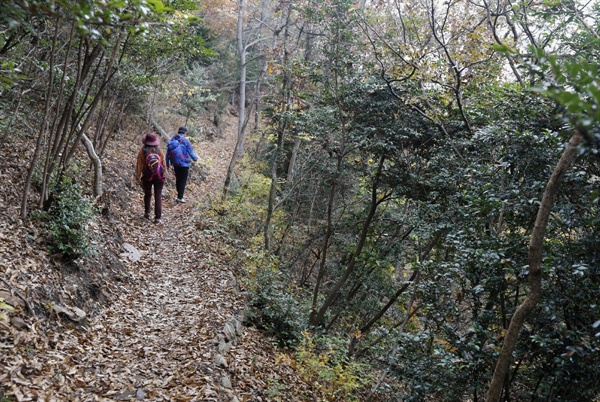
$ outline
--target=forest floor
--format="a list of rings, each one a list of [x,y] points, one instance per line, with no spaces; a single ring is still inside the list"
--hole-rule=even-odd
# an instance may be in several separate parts
[[[236,401],[317,400],[310,386],[302,382],[294,371],[291,358],[284,359],[266,334],[251,326],[242,325],[247,301],[242,282],[237,279],[232,240],[220,232],[205,212],[211,198],[219,197],[235,140],[235,117],[229,115],[224,121],[221,135],[209,139],[200,137],[193,143],[201,161],[203,175],[192,169],[185,196],[187,204],[175,204],[174,175],[170,172],[164,194],[162,223],[158,225],[144,219],[142,193],[132,180],[135,157],[141,142],[142,132],[116,140],[104,158],[104,181],[111,200],[104,200],[105,213],[94,221],[94,255],[65,265],[48,252],[39,223],[19,218],[20,195],[26,167],[11,158],[12,146],[21,146],[21,141],[10,137],[0,149],[0,156],[7,164],[0,174],[4,184],[0,190],[0,296],[17,308],[10,314],[10,322],[0,322],[0,400],[87,401],[136,400],[161,401]],[[170,134],[177,129],[168,125]]]

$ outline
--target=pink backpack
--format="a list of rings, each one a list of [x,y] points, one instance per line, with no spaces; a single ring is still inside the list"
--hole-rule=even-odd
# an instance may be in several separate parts
[[[165,168],[162,163],[158,154],[154,153],[149,153],[146,157],[146,161],[142,176],[144,181],[164,180],[165,176]]]

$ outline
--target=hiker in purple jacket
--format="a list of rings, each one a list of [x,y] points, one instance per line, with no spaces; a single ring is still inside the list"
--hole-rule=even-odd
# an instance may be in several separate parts
[[[137,156],[135,176],[136,182],[144,189],[144,208],[145,212],[144,217],[150,220],[152,194],[154,194],[155,201],[154,216],[155,216],[154,223],[159,225],[162,212],[162,192],[165,180],[164,174],[166,173],[165,162],[165,156],[160,148],[160,139],[155,133],[149,132],[142,140],[143,145],[140,149]]]
[[[198,157],[195,153],[192,145],[188,138],[186,138],[185,134],[189,130],[185,127],[180,127],[177,134],[168,142],[167,149],[167,169],[172,165],[174,168],[176,181],[177,197],[176,202],[185,203],[184,194],[190,167],[193,161],[197,161]]]

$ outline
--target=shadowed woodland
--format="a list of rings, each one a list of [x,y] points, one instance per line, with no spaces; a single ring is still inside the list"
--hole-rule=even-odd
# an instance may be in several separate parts
[[[509,1],[241,0],[112,0],[108,1],[6,0],[0,6],[0,326],[0,401],[89,401],[136,400],[169,401],[600,401],[600,104],[600,3],[575,0],[513,3]],[[163,146],[184,125],[200,159],[192,168],[184,205],[175,202],[174,175],[166,177],[162,225],[143,220],[142,192],[134,180],[135,159],[145,133],[157,132]]]

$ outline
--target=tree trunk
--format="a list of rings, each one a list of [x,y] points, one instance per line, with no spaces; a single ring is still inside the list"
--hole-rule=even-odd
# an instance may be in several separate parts
[[[167,142],[171,139],[170,138],[168,134],[162,127],[154,118],[153,116],[150,116],[151,123],[152,127],[156,130],[166,143]]]
[[[102,99],[107,86],[112,79],[114,75],[118,70],[118,65],[113,70],[113,65],[115,64],[119,51],[123,33],[120,31],[113,46],[113,51],[110,59],[106,67],[102,81],[89,107],[84,110],[85,98],[82,104],[79,113],[79,121],[84,120],[77,135],[77,138],[73,144],[64,161],[65,166],[68,165],[76,150],[79,142],[90,124],[94,113],[97,106]],[[95,72],[87,92],[89,92],[96,75]],[[122,54],[126,51],[124,46],[121,50]],[[99,64],[98,71],[100,67],[100,62]]]
[[[46,156],[45,166],[43,176],[43,184],[39,202],[39,206],[43,205],[47,198],[48,186],[51,175],[57,166],[57,161],[60,157],[64,163],[67,156],[67,150],[75,128],[72,127],[71,122],[78,120],[74,117],[77,98],[84,84],[86,78],[95,60],[101,53],[103,46],[100,44],[96,44],[92,51],[83,55],[84,43],[84,39],[80,39],[80,44],[78,54],[78,62],[79,66],[77,76],[70,96],[62,112],[61,118],[54,134],[52,147],[49,146],[49,151]]]
[[[407,304],[406,310],[407,312],[405,318],[401,321],[393,326],[392,328],[400,327],[400,333],[404,332],[406,326],[410,320],[418,311],[421,307],[421,305],[417,305],[417,306],[413,308],[415,300],[415,294],[413,293],[410,298]],[[385,380],[392,367],[392,363],[389,363],[387,367],[379,379],[376,383],[372,388],[366,400],[369,401],[373,400],[373,396],[377,391],[378,389]],[[395,357],[398,349],[400,345],[397,342],[395,347],[387,354],[391,357]],[[357,353],[357,357],[359,357],[366,353],[366,348],[364,348]],[[385,335],[381,335],[371,344],[373,345],[377,344]],[[415,282],[419,282],[420,277],[418,274]]]
[[[47,131],[50,135],[47,144],[43,169],[41,174],[42,188],[38,206],[42,206],[47,196],[49,178],[50,174],[49,173],[51,161],[53,161],[53,147],[57,142],[60,130],[56,128],[58,123],[60,126],[58,109],[61,108],[65,94],[66,82],[68,75],[70,58],[69,57],[73,46],[75,31],[74,23],[72,23],[67,46],[64,52],[65,56],[62,66],[62,73],[59,86],[58,87],[58,94],[54,101],[52,123],[47,127]],[[79,74],[77,74],[77,82],[78,80]]]
[[[246,47],[244,43],[243,30],[243,20],[245,4],[245,0],[239,0],[238,5],[237,36],[237,48],[240,59],[240,82],[238,106],[238,122],[237,139],[235,147],[227,172],[224,185],[223,194],[224,199],[228,195],[233,177],[236,164],[238,159],[242,157],[244,153],[244,143],[246,119],[245,116],[246,89]]]
[[[102,142],[110,116],[111,111],[114,110],[117,98],[113,97],[105,93],[100,101],[100,105],[98,113],[96,119],[95,127],[92,144],[96,149],[100,149]]]
[[[291,155],[289,161],[287,173],[287,177],[286,178],[288,182],[293,182],[294,176],[294,170],[298,152],[301,144],[301,139],[297,137],[294,141],[294,143]]]
[[[275,208],[275,198],[277,191],[277,182],[278,184],[277,170],[279,161],[283,152],[284,140],[288,123],[287,115],[284,115],[277,128],[277,141],[272,162],[270,191],[269,195],[267,213],[265,220],[264,231],[264,241],[265,249],[269,250],[271,246],[271,221]],[[288,33],[289,21],[292,7],[290,2],[288,5],[286,19],[284,27],[283,41],[282,45],[283,49],[283,59],[282,63],[284,70],[281,97],[282,95],[281,108],[285,113],[290,109],[291,89],[291,83],[290,72],[288,66],[289,57],[288,42]]]
[[[125,112],[130,103],[131,99],[121,99],[122,104],[120,110],[114,118],[112,123],[108,130],[108,134],[105,136],[104,141],[101,146],[99,154],[101,156],[103,155],[107,146],[109,142],[114,136],[121,128],[122,118],[125,114]]]
[[[309,322],[313,322],[316,320],[318,296],[320,291],[320,287],[325,274],[327,255],[330,240],[333,234],[333,217],[334,203],[337,190],[337,177],[334,177],[330,187],[327,210],[327,225],[322,245],[318,272],[314,287]],[[338,154],[337,167],[337,172],[340,173],[342,162],[342,156]],[[309,217],[309,227],[311,220]]]
[[[53,88],[54,74],[54,64],[57,39],[59,31],[58,17],[57,16],[56,27],[52,44],[49,65],[49,78],[44,109],[44,116],[42,122],[41,122],[33,158],[28,169],[23,190],[21,208],[21,217],[26,218],[28,211],[28,200],[32,177],[42,149],[42,138],[46,135],[48,126],[47,122],[50,111],[50,101]]]
[[[387,304],[376,313],[374,317],[365,324],[359,329],[360,335],[365,334],[370,331],[373,326],[379,321],[392,305],[396,303],[401,294],[414,282],[420,273],[418,269],[413,272],[411,276],[397,291],[389,300]],[[448,233],[448,230],[444,229],[436,232],[427,244],[424,250],[420,254],[419,261],[423,261],[430,253],[444,235]],[[349,349],[349,354],[353,354],[356,346],[358,343],[360,338],[355,334],[350,342]]]
[[[510,322],[490,385],[486,402],[500,402],[502,390],[512,359],[512,354],[518,340],[519,333],[527,317],[535,308],[541,296],[542,280],[542,249],[546,226],[560,184],[571,162],[575,156],[577,147],[582,140],[582,136],[577,130],[571,138],[546,186],[538,213],[530,242],[528,259],[529,263],[528,282],[530,290],[529,294],[515,312]]]
[[[376,174],[372,184],[371,195],[371,201],[368,214],[364,222],[360,233],[355,251],[353,252],[342,276],[329,292],[328,296],[318,311],[311,314],[310,321],[310,325],[318,325],[322,324],[326,312],[333,304],[338,295],[338,293],[346,283],[356,266],[356,261],[362,252],[367,239],[369,229],[374,218],[379,205],[386,197],[379,199],[377,190],[378,182],[382,172],[385,159],[383,154],[380,159]]]
[[[287,124],[285,119],[281,123],[278,129],[277,143],[271,169],[271,181],[268,201],[267,212],[265,219],[264,230],[264,244],[265,250],[269,250],[271,245],[271,221],[275,208],[275,199],[277,191],[277,184],[278,180],[277,175],[277,168],[280,155],[282,153],[283,141]]]

